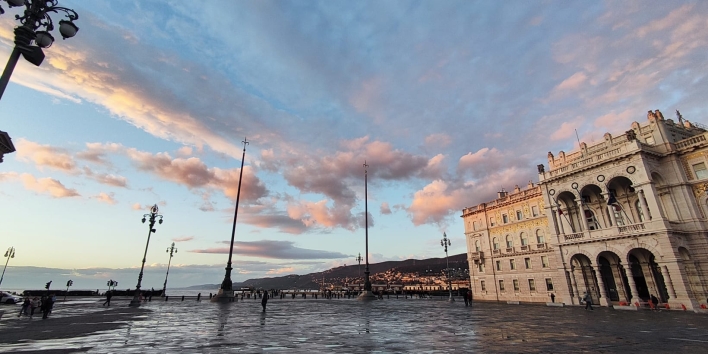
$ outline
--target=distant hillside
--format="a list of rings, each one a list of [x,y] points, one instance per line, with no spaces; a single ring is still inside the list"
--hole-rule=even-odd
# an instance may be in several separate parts
[[[355,278],[364,276],[365,265],[361,264],[361,271],[359,265],[355,264],[333,268],[325,271],[303,275],[289,275],[278,277],[249,279],[243,282],[233,284],[235,289],[242,287],[252,287],[270,289],[289,289],[293,288],[306,289],[315,289],[319,288],[324,276],[325,283],[341,284],[348,280],[354,281]],[[419,260],[413,259],[401,261],[390,261],[378,263],[373,263],[369,265],[371,277],[375,277],[378,274],[393,270],[403,273],[431,274],[440,274],[446,267],[446,261],[444,257]],[[449,257],[450,268],[468,269],[466,253]],[[209,284],[189,287],[195,289],[218,288],[220,284]]]

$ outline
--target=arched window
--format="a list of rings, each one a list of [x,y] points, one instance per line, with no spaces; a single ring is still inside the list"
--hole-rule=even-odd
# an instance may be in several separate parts
[[[641,204],[639,200],[638,199],[635,203],[635,208],[637,211],[639,222],[644,222],[645,220],[644,212],[643,211],[641,207]]]
[[[542,230],[537,230],[536,233],[537,243],[540,244],[544,244],[545,242],[544,235]]]
[[[476,252],[480,252],[481,251],[481,247],[480,242],[481,241],[477,240],[475,242],[475,250]]]
[[[594,212],[592,210],[586,209],[584,212],[588,226],[589,230],[595,230],[600,229],[599,223],[595,216]]]
[[[512,248],[513,246],[513,239],[511,235],[507,235],[506,238],[506,247],[508,248]]]
[[[493,240],[493,248],[494,250],[498,250],[500,248],[499,241],[497,237],[496,236]]]
[[[528,245],[528,240],[526,234],[522,232],[520,235],[521,245],[521,246],[525,246]]]

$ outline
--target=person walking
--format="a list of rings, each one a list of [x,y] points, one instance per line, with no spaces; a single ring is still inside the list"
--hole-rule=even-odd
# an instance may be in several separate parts
[[[590,310],[594,310],[592,306],[592,299],[589,293],[589,292],[586,291],[584,296],[583,299],[586,305],[585,308],[586,311],[589,307]]]
[[[105,294],[106,297],[106,301],[104,302],[102,306],[109,306],[110,308],[110,302],[113,295],[112,296],[112,291],[108,290]]]
[[[263,312],[267,311],[266,310],[266,307],[268,299],[268,293],[264,291],[262,299],[261,304],[263,308]]]
[[[30,319],[32,318],[36,308],[39,306],[39,299],[35,296],[30,302],[30,311],[31,309],[30,315]]]
[[[199,302],[201,297],[201,293],[198,293],[197,297],[197,301]]]
[[[29,308],[31,303],[29,298],[30,297],[26,296],[23,303],[19,315],[18,313],[18,317],[20,317],[24,314],[25,316],[29,315]]]
[[[49,314],[51,311],[53,305],[52,296],[45,296],[47,297],[43,297],[41,308],[43,314],[42,319],[47,319]]]
[[[469,307],[468,292],[470,291],[466,290],[465,290],[463,294],[463,296],[466,308],[468,305]]]
[[[553,293],[551,293],[550,296],[552,303],[556,302],[555,301],[555,294]]]
[[[657,311],[659,310],[658,305],[659,301],[657,297],[655,295],[651,294],[650,297],[650,301],[653,306],[652,305],[652,310],[656,310]]]

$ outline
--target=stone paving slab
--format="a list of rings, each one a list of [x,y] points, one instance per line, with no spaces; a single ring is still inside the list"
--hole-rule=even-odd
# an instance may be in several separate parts
[[[163,302],[154,300],[137,309],[127,307],[127,303],[117,303],[110,309],[101,307],[99,302],[61,307],[47,320],[4,318],[0,321],[0,353],[62,353],[75,352],[98,353],[156,353],[175,352],[196,353],[329,352],[352,353],[471,353],[617,353],[638,352],[667,353],[671,352],[694,353],[708,352],[708,316],[680,311],[619,311],[604,307],[589,312],[578,306],[550,307],[539,305],[478,303],[466,308],[463,302],[449,303],[443,300],[408,299],[386,300],[363,303],[348,299],[332,300],[273,299],[269,301],[267,313],[262,313],[259,300],[250,299],[229,304],[215,304],[207,301]]]

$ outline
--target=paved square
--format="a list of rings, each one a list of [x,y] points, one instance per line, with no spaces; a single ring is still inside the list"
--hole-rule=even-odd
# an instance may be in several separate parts
[[[261,313],[260,300],[247,300],[230,304],[216,304],[205,301],[153,301],[138,309],[127,307],[128,300],[118,299],[110,309],[102,307],[99,300],[59,304],[49,320],[18,318],[6,311],[15,307],[2,306],[6,313],[0,324],[0,352],[53,353],[85,352],[92,353],[152,353],[177,352],[203,353],[242,352],[300,352],[381,353],[506,352],[510,353],[577,352],[621,353],[632,352],[673,352],[696,353],[708,352],[708,316],[680,311],[619,311],[602,307],[589,312],[579,307],[556,308],[537,305],[517,305],[478,303],[466,308],[461,301],[451,304],[443,300],[391,299],[366,304],[347,299],[333,300],[271,299],[266,314]]]

